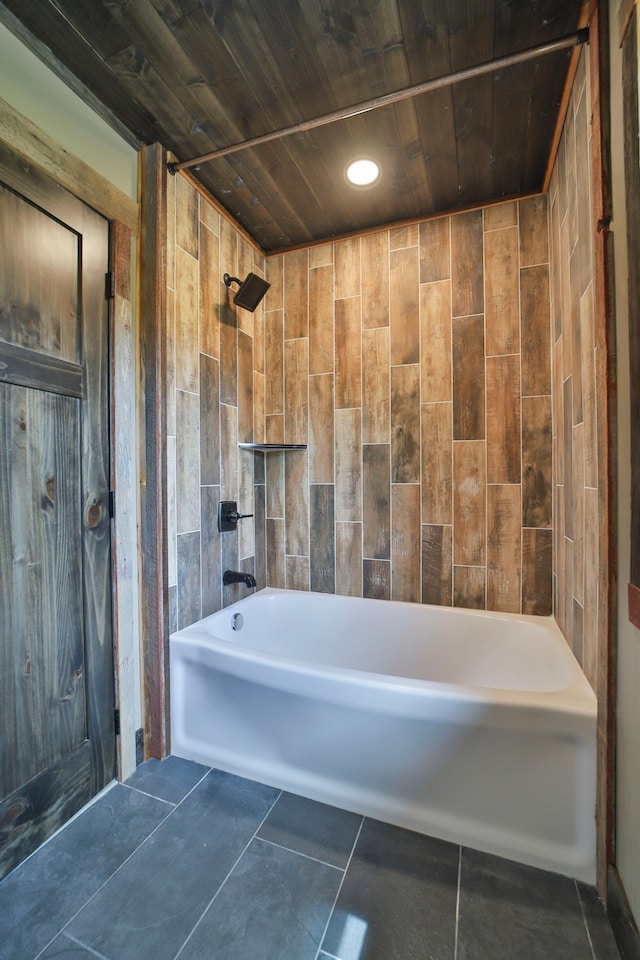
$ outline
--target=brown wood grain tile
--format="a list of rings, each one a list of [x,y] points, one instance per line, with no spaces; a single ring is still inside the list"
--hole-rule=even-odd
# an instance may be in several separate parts
[[[199,341],[198,326],[198,261],[179,247],[176,251],[176,325],[175,338],[176,360],[176,385],[178,389],[194,392],[198,392],[198,345]]]
[[[584,552],[585,567],[584,574],[584,671],[589,681],[595,689],[597,685],[598,669],[598,596],[599,562],[598,511],[598,490],[591,488],[585,488],[585,529]]]
[[[311,270],[309,276],[309,368],[311,374],[327,373],[334,371],[334,305],[333,282],[333,265],[328,265]]]
[[[309,466],[311,483],[332,483],[334,478],[334,376],[330,374],[314,375],[309,377]]]
[[[587,96],[583,94],[576,109],[576,145],[577,179],[580,184],[588,187],[579,191],[577,201],[577,211],[580,260],[579,274],[580,278],[580,295],[583,295],[594,274],[592,240],[592,230],[591,189],[588,188],[592,183],[591,169],[590,130],[590,118],[588,114]]]
[[[422,524],[422,603],[451,606],[453,602],[452,530],[451,525],[442,525]]]
[[[265,456],[266,464],[266,512],[267,518],[284,518],[284,458],[288,455],[283,452],[272,452]]]
[[[217,506],[220,499],[220,486],[202,486],[201,491],[201,528],[202,532],[200,550],[201,554],[202,600],[202,617],[207,616],[221,609],[222,599],[221,536],[217,528]]]
[[[421,306],[421,372],[422,402],[450,401],[451,397],[451,362],[452,340],[451,305],[451,289],[449,280],[421,284],[420,290]]]
[[[266,274],[265,279],[270,283],[270,287],[265,296],[265,311],[268,312],[275,310],[284,310],[284,255],[281,256],[271,257],[266,260]]]
[[[284,443],[284,417],[281,413],[276,415],[265,415],[265,442],[270,443]]]
[[[545,616],[551,614],[552,610],[552,531],[548,529],[538,529],[524,528],[522,532],[523,537],[522,604],[522,612],[526,614],[540,615]]]
[[[565,536],[564,547],[564,569],[563,573],[564,593],[564,619],[563,632],[568,643],[572,646],[573,608],[573,579],[574,565],[573,560],[574,544],[572,540]]]
[[[264,411],[265,401],[265,375],[254,371],[253,376],[253,441],[257,443],[265,442],[265,415]]]
[[[309,333],[309,293],[308,260],[306,249],[285,254],[284,260],[284,332],[285,340],[307,337]]]
[[[556,455],[554,459],[554,472],[555,482],[564,483],[564,428],[562,412],[563,405],[562,401],[563,395],[563,373],[562,352],[563,338],[561,337],[554,346],[553,390],[552,395],[556,401],[552,405],[553,422],[552,427],[553,434],[557,439]]]
[[[219,315],[220,323],[219,327],[220,339],[220,389],[221,401],[233,405],[237,405],[237,342],[238,334],[236,309],[230,303],[227,293],[221,294],[220,309]]]
[[[522,361],[522,396],[533,396],[551,393],[550,374],[550,319],[548,266],[542,265],[520,270]]]
[[[453,478],[454,500],[454,561],[455,565],[476,566],[485,566],[486,491],[485,444],[480,442],[465,441],[454,443],[454,474]]]
[[[335,293],[336,299],[342,299],[360,296],[360,271],[361,267],[360,238],[356,237],[337,242],[334,246],[335,268]]]
[[[285,461],[285,503],[286,537],[285,543],[287,555],[309,556],[309,499],[308,476],[308,451],[291,451],[286,454]]]
[[[254,370],[259,373],[265,375],[265,321],[264,300],[258,307],[253,315],[254,319],[254,332],[253,336],[254,344]]]
[[[334,260],[334,247],[333,243],[326,243],[317,245],[309,248],[308,252],[309,260],[309,268],[324,266],[329,264],[333,264]]]
[[[419,363],[420,357],[419,300],[419,267],[417,246],[390,252],[390,315],[391,341],[391,363],[395,365]]]
[[[243,560],[255,555],[255,537],[254,472],[255,456],[253,452],[247,451],[239,451],[238,456],[239,484],[239,491],[237,500],[239,513],[246,515],[237,525],[238,548],[239,559]]]
[[[336,594],[359,597],[363,596],[362,523],[336,522]]]
[[[520,386],[520,358],[517,354],[508,356],[488,357],[486,363],[486,389],[487,475],[487,483],[519,483],[521,478],[521,409]]]
[[[507,485],[500,484],[487,486],[487,563],[486,586],[486,608],[493,611],[520,613],[521,603],[521,489],[519,484]]]
[[[573,427],[573,508],[574,518],[573,527],[574,553],[573,557],[574,565],[574,597],[582,605],[584,601],[584,529],[585,517],[584,510],[585,506],[584,469],[584,427],[582,423]]]
[[[420,513],[420,484],[392,484],[392,599],[419,603],[421,599],[421,536]]]
[[[197,395],[179,390],[176,393],[176,478],[177,534],[186,533],[199,529],[200,517],[200,497],[199,493],[200,475],[200,448],[199,423],[200,401]]]
[[[572,649],[572,651],[581,667],[583,666],[584,658],[584,637],[583,633],[584,627],[584,610],[578,601],[573,597]]]
[[[284,346],[284,363],[285,443],[308,443],[308,339],[299,340],[286,340]]]
[[[372,560],[363,559],[363,596],[367,598],[387,600],[391,599],[391,565],[390,561]]]
[[[482,210],[451,216],[451,266],[452,296],[452,317],[466,317],[484,313],[483,240],[483,217]]]
[[[389,355],[389,327],[381,327],[362,331],[362,419],[363,443],[385,443],[390,441],[390,378]]]
[[[185,627],[201,619],[202,613],[201,584],[200,557],[200,533],[195,532],[179,534],[177,538],[177,555],[178,577],[177,589],[178,629]]]
[[[595,337],[593,306],[593,284],[589,284],[580,302],[580,321],[582,332],[582,349],[583,407],[584,433],[585,484],[594,487],[598,485],[597,409]]]
[[[520,349],[518,231],[516,226],[499,230],[495,230],[485,234],[485,291],[486,313],[486,350],[487,356],[518,353]]]
[[[199,195],[182,175],[178,175],[175,180],[176,198],[176,244],[185,252],[197,259],[198,255]]]
[[[570,291],[571,305],[570,326],[571,370],[573,385],[573,419],[574,425],[583,422],[583,379],[582,362],[583,358],[582,337],[580,306],[579,281],[579,263],[578,246],[573,251],[570,260]]]
[[[265,411],[267,415],[284,413],[284,352],[283,329],[283,316],[281,310],[267,312],[265,316],[265,367],[268,372],[266,378]]]
[[[453,410],[453,435],[455,440],[474,440],[485,439],[485,368],[484,345],[484,316],[454,318],[452,325]]]
[[[361,407],[361,349],[360,298],[356,297],[345,300],[336,300],[335,305],[335,397],[337,408]]]
[[[252,442],[253,438],[253,342],[251,337],[241,331],[238,331],[238,442]]]
[[[202,197],[200,197],[200,208],[199,213],[201,223],[205,225],[212,232],[219,237],[220,233],[220,215],[214,207]]]
[[[422,524],[452,524],[452,479],[453,459],[452,436],[452,403],[443,403],[423,404],[421,409],[422,457]]]
[[[518,222],[517,202],[507,202],[489,206],[484,209],[484,228],[485,232],[502,229],[506,227],[517,226]]]
[[[563,497],[565,513],[564,535],[573,540],[573,438],[572,407],[573,392],[572,387],[572,380],[570,376],[563,384],[563,392],[561,413],[563,420],[563,452],[564,474]]]
[[[201,229],[199,269],[200,351],[218,359],[220,355],[219,312],[219,238],[203,225]]]
[[[219,399],[219,366],[218,361],[201,353],[200,358],[200,483],[204,485],[215,485],[220,483],[220,422]]]
[[[421,466],[420,457],[420,367],[416,364],[391,367],[391,448],[392,466],[391,475],[393,483],[419,483]]]
[[[336,559],[335,542],[334,487],[332,483],[322,484],[311,483],[309,490],[310,530],[310,589],[316,592],[327,593],[335,593],[336,582],[335,575]]]
[[[220,433],[221,455],[221,499],[228,500],[237,500],[239,493],[238,455],[237,438],[237,408],[223,403],[220,406]]]
[[[310,562],[309,557],[290,556],[286,556],[285,561],[285,584],[287,589],[306,591],[310,590]]]
[[[255,268],[254,262],[253,249],[247,242],[239,237],[238,248],[238,264],[239,262],[238,276],[243,279],[247,276],[249,272],[261,272]],[[237,309],[238,325],[238,329],[253,338],[254,328],[254,313],[240,308]],[[233,290],[239,289],[234,285]]]
[[[522,267],[526,266],[545,263],[549,260],[548,244],[547,199],[546,194],[519,201],[520,261]]]
[[[389,230],[389,241],[390,249],[394,250],[413,246],[417,246],[419,237],[419,224],[410,224],[393,228]]]
[[[177,534],[176,497],[176,438],[172,436],[167,436],[167,449],[167,511],[166,530],[167,552],[167,577],[169,586],[177,584],[176,538]]]
[[[363,539],[362,546],[363,556],[370,559],[391,559],[391,521],[390,448],[389,444],[364,444],[363,449]]]
[[[256,483],[254,490],[255,532],[255,573],[257,589],[263,589],[266,585],[266,525],[265,496],[266,494],[265,485]]]
[[[229,535],[221,538],[222,569],[241,570],[241,565],[238,552],[238,535],[229,533]],[[225,607],[239,600],[243,594],[244,588],[241,584],[234,584],[226,586],[222,584],[222,605]]]
[[[484,567],[460,566],[454,566],[454,593],[453,606],[471,609],[485,609],[486,572]]]
[[[223,218],[221,218],[220,231],[220,269],[219,278],[224,294],[223,303],[225,299],[231,304],[233,295],[231,288],[227,288],[223,282],[223,277],[224,273],[228,273],[232,276],[238,277],[239,271],[239,236],[236,230]]]
[[[525,527],[548,527],[552,525],[552,448],[551,425],[551,397],[522,398],[522,522]]]
[[[450,231],[450,217],[435,219],[420,223],[420,283],[426,283],[448,279],[451,275]]]
[[[285,588],[286,584],[285,571],[285,524],[283,519],[266,518],[266,569],[267,585],[276,588]]]
[[[387,231],[367,235],[361,238],[362,284],[362,329],[370,329],[389,325],[389,235]]]
[[[168,435],[175,436],[175,394],[176,382],[175,315],[175,305],[176,297],[173,290],[167,290],[166,301],[166,356],[167,360],[166,367],[166,431]],[[120,304],[120,298],[116,298],[116,305]]]
[[[166,277],[167,287],[171,290],[175,291],[175,261],[176,239],[176,208],[175,204],[176,186],[176,177],[167,177],[167,187],[166,198],[167,210],[166,214],[167,220],[167,240],[166,244],[167,254]]]
[[[335,474],[335,508],[336,520],[347,521],[360,521],[362,517],[362,456],[360,410],[356,408],[335,410],[335,447],[334,452]]]

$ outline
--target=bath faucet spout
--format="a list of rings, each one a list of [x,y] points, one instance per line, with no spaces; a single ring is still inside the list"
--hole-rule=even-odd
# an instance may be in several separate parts
[[[256,579],[252,574],[229,570],[225,570],[223,576],[223,584],[227,586],[236,583],[244,583],[248,588],[256,588]]]

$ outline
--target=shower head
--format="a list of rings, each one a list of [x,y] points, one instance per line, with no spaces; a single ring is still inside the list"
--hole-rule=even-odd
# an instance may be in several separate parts
[[[240,307],[253,313],[271,285],[254,273],[250,272],[247,276],[244,281],[225,273],[223,279],[226,286],[230,287],[232,282],[239,283],[239,290],[234,294],[233,303]]]

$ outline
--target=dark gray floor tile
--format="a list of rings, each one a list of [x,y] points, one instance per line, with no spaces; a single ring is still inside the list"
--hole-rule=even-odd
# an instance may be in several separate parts
[[[362,821],[361,816],[330,806],[283,792],[259,832],[259,836],[270,841],[338,867],[345,868]]]
[[[327,953],[344,960],[453,960],[454,950],[459,848],[455,845],[366,819],[361,832],[322,946]]]
[[[265,842],[254,840],[233,871],[180,955],[180,960],[275,960],[314,960],[342,877],[342,871]]]
[[[31,960],[48,943],[140,844],[171,810],[166,803],[117,785],[85,810],[82,814],[0,884],[0,960]]]
[[[602,902],[599,897],[595,888],[579,882],[578,890],[595,956],[595,960],[620,960],[620,956],[609,920]]]
[[[278,794],[275,789],[214,770],[175,808],[159,830],[148,840],[70,925],[69,931],[73,936],[114,960],[167,960],[173,958],[269,810]]]
[[[63,933],[59,935],[47,949],[39,956],[38,960],[110,960],[82,944],[74,940]]]
[[[533,960],[593,960],[575,882],[569,878],[464,848],[462,856],[459,911],[458,960],[512,960],[517,957]]]
[[[131,777],[126,781],[127,785],[159,798],[175,804],[179,803],[187,794],[203,777],[207,772],[209,768],[197,763],[174,756],[170,756],[162,761],[151,759],[140,765]]]

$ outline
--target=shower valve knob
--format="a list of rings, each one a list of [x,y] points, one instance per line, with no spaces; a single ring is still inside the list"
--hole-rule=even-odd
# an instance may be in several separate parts
[[[218,528],[219,532],[227,532],[236,530],[238,521],[241,519],[252,517],[254,514],[242,514],[238,512],[236,501],[222,501],[218,503]]]

